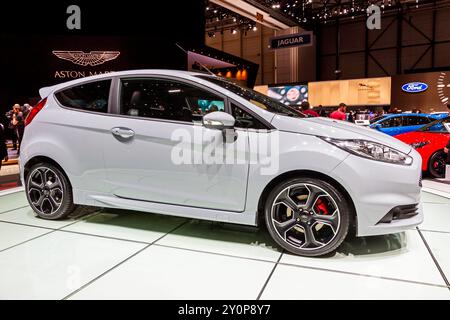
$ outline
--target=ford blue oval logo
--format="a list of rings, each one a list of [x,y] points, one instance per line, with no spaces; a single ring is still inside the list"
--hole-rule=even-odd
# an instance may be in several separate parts
[[[428,85],[424,83],[420,82],[410,82],[412,83],[408,83],[402,86],[402,90],[405,92],[410,93],[418,93],[426,91],[428,89]]]

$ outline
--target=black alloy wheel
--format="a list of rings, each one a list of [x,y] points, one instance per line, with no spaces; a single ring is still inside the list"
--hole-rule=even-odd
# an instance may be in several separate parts
[[[43,163],[39,163],[32,167],[26,177],[26,193],[29,204],[38,216],[43,219],[54,220],[65,218],[73,211],[75,207],[73,203],[72,189],[68,180],[64,173],[57,167],[55,165]]]
[[[350,218],[353,213],[348,201],[344,195],[329,183],[318,179],[308,178],[295,178],[282,183],[273,189],[267,199],[265,207],[265,219],[268,230],[272,237],[281,247],[294,254],[305,256],[319,256],[327,254],[336,250],[346,237],[349,230]]]

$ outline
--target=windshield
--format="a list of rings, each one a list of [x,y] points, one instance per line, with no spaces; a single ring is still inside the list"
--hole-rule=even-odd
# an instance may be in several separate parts
[[[199,75],[198,78],[209,81],[226,89],[236,94],[250,102],[254,105],[260,108],[276,114],[279,114],[292,117],[297,117],[302,118],[306,117],[305,115],[293,108],[285,105],[262,94],[256,91],[246,88],[240,86],[228,80],[219,77]]]
[[[441,119],[434,121],[427,125],[426,125],[418,130],[418,131],[423,132],[427,132],[446,133],[450,133],[450,117],[446,117],[448,118]]]

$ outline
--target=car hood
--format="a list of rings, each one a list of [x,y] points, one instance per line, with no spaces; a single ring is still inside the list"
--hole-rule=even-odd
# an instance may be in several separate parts
[[[412,147],[388,135],[369,128],[360,126],[344,121],[340,121],[322,117],[316,118],[295,118],[277,115],[273,119],[271,124],[279,130],[311,135],[327,137],[339,139],[360,139],[372,141],[380,143],[395,149],[404,153],[408,154],[412,151]]]

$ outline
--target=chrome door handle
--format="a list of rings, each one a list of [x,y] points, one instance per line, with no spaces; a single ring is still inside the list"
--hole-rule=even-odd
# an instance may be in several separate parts
[[[117,127],[112,129],[111,130],[112,134],[117,137],[119,137],[125,139],[129,139],[133,137],[134,137],[135,133],[133,130],[127,128],[123,128]]]

